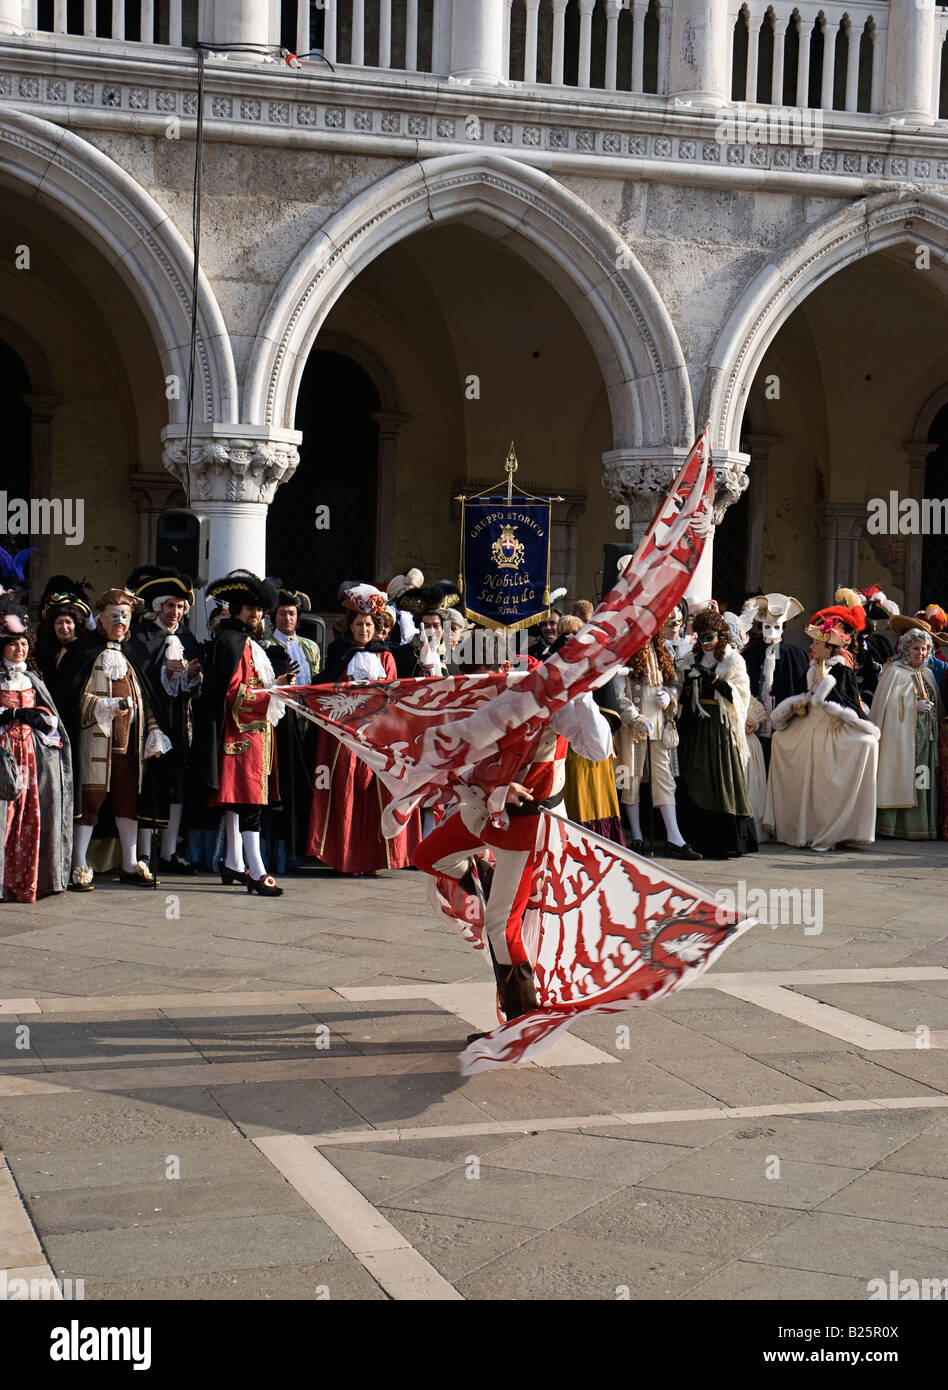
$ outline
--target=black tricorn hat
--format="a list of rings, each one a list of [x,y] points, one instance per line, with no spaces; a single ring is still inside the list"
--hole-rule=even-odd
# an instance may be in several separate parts
[[[206,587],[206,595],[227,604],[231,614],[235,616],[243,606],[257,606],[270,613],[276,605],[277,589],[266,580],[245,569],[237,569],[214,581]]]
[[[273,609],[273,616],[275,617],[276,609],[282,606],[295,606],[300,614],[311,612],[311,602],[309,596],[301,591],[295,591],[282,587],[278,590]]]
[[[128,578],[126,587],[134,592],[143,600],[146,612],[153,611],[163,601],[168,598],[183,599],[190,608],[194,601],[193,585],[190,577],[171,567],[163,567],[155,565],[142,565],[133,570]]]
[[[398,599],[399,607],[409,612],[415,617],[424,612],[443,610],[459,605],[460,597],[456,581],[442,580],[425,586],[410,590]]]
[[[64,574],[57,574],[49,577],[44,587],[40,602],[40,610],[44,609],[52,595],[68,594],[80,603],[90,609],[89,590],[89,583],[84,580],[75,580]]]

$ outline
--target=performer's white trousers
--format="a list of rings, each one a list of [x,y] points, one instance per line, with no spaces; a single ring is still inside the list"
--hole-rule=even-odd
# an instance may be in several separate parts
[[[648,752],[652,804],[655,808],[675,805],[675,781],[671,766],[671,751],[657,741],[650,740]],[[633,776],[630,780],[630,785],[621,792],[621,802],[627,806],[639,805],[642,778]]]

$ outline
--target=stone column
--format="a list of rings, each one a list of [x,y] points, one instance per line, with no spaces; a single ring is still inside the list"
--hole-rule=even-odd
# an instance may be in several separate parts
[[[770,434],[750,434],[745,438],[750,451],[751,469],[751,487],[749,504],[747,574],[749,584],[759,585],[762,593],[765,588],[763,569],[763,544],[766,521],[766,507],[770,458],[773,447],[780,437]]]
[[[836,587],[857,585],[859,576],[859,544],[866,532],[867,508],[865,503],[839,503],[827,502],[818,506],[819,526],[818,533],[823,544],[822,605],[832,604]]]
[[[371,417],[379,426],[377,510],[375,554],[376,558],[375,572],[383,586],[395,573],[395,526],[397,502],[397,442],[401,426],[410,418],[407,414],[395,412],[374,412]]]
[[[505,0],[454,0],[451,39],[451,79],[457,82],[492,86],[505,85],[504,23],[505,17]]]
[[[713,549],[716,527],[721,523],[728,508],[736,502],[749,485],[750,479],[747,474],[747,467],[751,460],[750,455],[738,452],[726,453],[715,452],[712,457],[715,476],[715,491],[712,532],[704,548],[698,567],[686,592],[687,597],[699,600],[714,597],[713,584]]]
[[[270,42],[270,6],[267,0],[213,0],[213,13],[210,42],[252,44],[267,46]],[[261,52],[233,52],[226,55],[231,61],[262,62],[266,55]]]
[[[61,398],[52,395],[29,393],[21,397],[30,411],[30,447],[31,453],[30,482],[32,494],[39,497],[52,497],[52,442],[53,418],[56,407],[61,403]],[[29,565],[29,602],[34,605],[38,604],[46,579],[51,571],[50,555],[51,539],[47,533],[30,538],[38,552]],[[65,553],[77,553],[70,548]]]
[[[934,123],[937,107],[937,99],[934,90],[935,52],[935,0],[890,0],[885,72],[885,114],[911,125]]]
[[[923,536],[918,534],[905,537],[904,601],[904,611],[910,613],[917,612],[921,602],[921,588],[923,545]],[[919,502],[925,497],[925,477],[927,460],[938,446],[929,442],[912,441],[903,445],[908,458],[909,468],[908,497]]]
[[[262,576],[266,568],[266,515],[278,485],[291,477],[299,463],[298,445],[303,437],[299,431],[274,429],[264,426],[219,425],[193,433],[190,475],[190,508],[210,518],[210,578],[215,579],[237,567],[246,568]],[[188,493],[188,472],[182,426],[176,425],[163,429],[163,463]]]
[[[672,96],[701,105],[721,106],[730,98],[730,47],[733,22],[729,21],[727,0],[675,0],[672,8],[667,93]]]
[[[130,481],[132,498],[139,513],[139,564],[154,563],[156,556],[156,535],[158,519],[163,512],[171,508],[185,507],[185,495],[180,483],[167,472],[157,473],[139,471],[132,474]]]
[[[23,22],[23,8],[21,0],[0,0],[0,35],[6,35],[21,34],[26,32]]]

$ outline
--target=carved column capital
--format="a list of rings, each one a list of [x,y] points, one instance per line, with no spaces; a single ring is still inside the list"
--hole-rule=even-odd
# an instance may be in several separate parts
[[[727,509],[736,502],[749,485],[750,480],[747,474],[747,467],[751,460],[748,454],[738,453],[716,454],[713,459],[715,478],[715,492],[713,518],[715,525],[720,524]]]
[[[292,476],[299,463],[298,445],[302,437],[301,432],[257,426],[216,426],[193,434],[189,471],[184,436],[180,426],[168,426],[163,432],[163,464],[181,483],[192,502],[219,501],[269,504],[273,499],[277,487]]]
[[[613,450],[603,454],[603,486],[605,491],[618,502],[630,506],[632,523],[650,523],[658,505],[684,463],[688,450],[669,447],[666,448],[630,449]]]

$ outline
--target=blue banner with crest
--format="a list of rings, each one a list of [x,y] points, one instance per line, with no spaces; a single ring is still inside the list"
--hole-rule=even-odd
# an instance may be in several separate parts
[[[462,499],[461,573],[465,615],[485,627],[515,629],[531,626],[548,616],[551,513],[551,499],[519,497],[508,502],[505,497]]]

